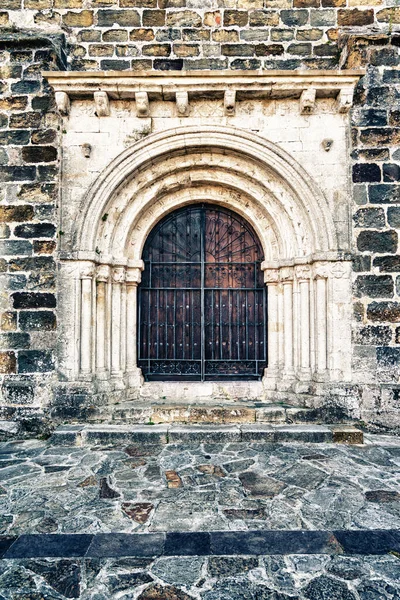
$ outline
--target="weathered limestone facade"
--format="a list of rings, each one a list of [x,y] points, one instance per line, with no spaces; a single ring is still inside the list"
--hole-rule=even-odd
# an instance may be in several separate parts
[[[6,429],[36,430],[59,420],[96,418],[97,408],[126,400],[138,401],[194,399],[203,402],[235,398],[300,405],[364,421],[374,427],[399,427],[400,322],[398,236],[400,217],[400,87],[400,9],[377,0],[363,3],[343,0],[282,0],[195,3],[148,0],[23,0],[4,0],[0,14],[1,96],[0,100],[1,254],[1,338],[2,416]],[[263,271],[268,291],[268,364],[262,381],[221,383],[144,382],[136,361],[137,291],[143,269],[142,250],[149,233],[164,215],[180,207],[204,202],[230,208],[246,219],[257,233],[264,251]]]

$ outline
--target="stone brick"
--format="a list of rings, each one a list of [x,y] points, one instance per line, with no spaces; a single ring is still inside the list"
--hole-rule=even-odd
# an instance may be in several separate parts
[[[296,39],[299,41],[317,41],[321,39],[323,35],[323,30],[316,28],[311,28],[307,29],[298,29],[296,32]]]
[[[28,205],[0,205],[0,222],[20,222],[31,221],[33,217],[34,213],[33,207]]]
[[[17,312],[7,311],[3,313],[2,313],[0,317],[0,330],[5,331],[15,331],[17,328]]]
[[[353,217],[354,222],[356,227],[369,228],[380,228],[385,226],[385,214],[383,208],[362,208],[357,211]]]
[[[285,29],[273,28],[275,29],[271,29],[270,36],[271,34],[271,41],[291,41],[294,37],[294,31],[291,29]]]
[[[16,357],[14,352],[8,351],[10,352],[0,352],[0,374],[16,373]]]
[[[200,53],[199,46],[194,44],[174,44],[173,47],[173,51],[175,55],[183,57],[192,56],[198,56]]]
[[[363,275],[357,277],[353,287],[353,292],[356,297],[368,296],[372,298],[389,298],[393,297],[394,291],[394,286],[392,277],[389,275]]]
[[[78,9],[83,7],[83,0],[54,0],[54,8],[67,9]]]
[[[166,10],[144,10],[142,17],[142,25],[146,27],[161,27],[165,25],[166,21]],[[167,24],[170,25],[170,23]]]
[[[4,256],[32,255],[32,245],[29,241],[15,240],[0,240],[0,254]]]
[[[357,255],[353,257],[352,262],[353,272],[359,272],[370,271],[371,267],[371,256],[359,255]]]
[[[379,204],[398,203],[400,200],[400,185],[382,184],[374,184],[369,186],[368,190],[368,194],[370,203],[375,204]]]
[[[398,50],[395,48],[372,48],[369,57],[369,63],[374,66],[396,66],[400,64],[400,56]],[[395,81],[399,81],[399,72],[394,70],[385,70],[383,80],[385,82],[391,82],[391,78],[393,77]]]
[[[172,41],[181,40],[181,33],[180,29],[164,28],[166,29],[158,29],[157,33],[156,34],[156,41],[161,42],[167,42]]]
[[[396,104],[399,98],[395,88],[387,85],[388,86],[381,86],[373,87],[369,88],[367,93],[366,100],[366,104],[373,106],[381,107],[385,105],[390,106]]]
[[[357,241],[357,246],[360,251],[366,251],[380,253],[397,253],[398,237],[397,232],[392,230],[388,231],[382,231],[366,230],[360,232]]]
[[[276,11],[260,10],[256,10],[249,13],[249,25],[257,27],[268,26],[277,26],[279,23],[279,15]]]
[[[336,11],[332,9],[327,9],[322,11],[317,9],[310,9],[310,25],[313,27],[319,27],[332,26],[336,25]]]
[[[56,242],[54,241],[40,240],[35,240],[33,244],[33,250],[35,254],[51,254],[55,251],[56,247]]]
[[[24,145],[28,143],[30,136],[30,132],[25,130],[16,130],[12,131],[0,131],[0,144],[4,146],[7,145]]]
[[[293,43],[295,44],[290,44],[287,48],[287,53],[290,54],[298,56],[310,56],[312,51],[312,47],[311,44],[303,43],[304,44],[297,43]]]
[[[14,333],[4,333],[0,334],[0,349],[3,350],[11,349],[15,350],[20,349],[25,349],[29,348],[30,342],[30,338],[29,334],[23,333]]]
[[[54,259],[50,257],[46,257],[38,257],[16,258],[9,261],[9,271],[12,272],[28,271],[45,272],[56,272],[56,267]],[[18,242],[27,244],[30,242]]]
[[[389,322],[393,323],[400,322],[400,304],[397,302],[373,302],[367,306],[367,318],[373,322]]]
[[[68,27],[88,27],[93,25],[93,11],[89,10],[83,10],[79,12],[68,12],[62,16],[62,20],[64,25]]]
[[[354,333],[354,343],[364,345],[387,345],[391,343],[392,339],[392,331],[391,327],[387,326],[366,326],[359,329],[356,329]]]
[[[15,97],[0,98],[0,110],[4,110],[9,111],[16,110],[20,111],[26,109],[28,102],[27,96],[13,96]]]
[[[234,30],[217,30],[212,32],[212,37],[213,41],[218,42],[234,42],[238,41],[239,37],[239,35],[238,31]],[[245,32],[241,32],[241,34],[243,33]]]
[[[220,11],[216,11],[212,12],[206,12],[204,16],[203,22],[204,26],[209,27],[220,27],[222,24],[222,16]]]
[[[248,29],[240,31],[240,38],[242,41],[253,42],[251,41],[263,42],[268,40],[269,34],[268,30],[262,28],[258,29],[254,28],[255,29]],[[238,33],[235,31],[231,31],[227,33]]]
[[[19,113],[10,115],[9,125],[11,129],[17,129],[36,128],[40,126],[41,120],[41,114],[37,112],[26,112],[24,113]]]
[[[351,158],[358,161],[360,160],[364,160],[368,162],[373,161],[383,161],[388,160],[390,156],[388,148],[371,148],[367,149],[354,150],[351,154]]]
[[[7,12],[0,11],[0,26],[7,26],[9,23],[9,16]]]
[[[383,22],[392,24],[400,24],[400,7],[396,7],[392,6],[394,7],[384,9],[377,12],[377,22]]]
[[[56,308],[56,299],[54,294],[46,293],[18,292],[13,294],[12,293],[13,303],[13,308],[17,309],[40,308]]]
[[[370,182],[381,182],[381,170],[379,165],[372,163],[363,163],[359,164],[353,165],[353,183]]]
[[[8,65],[2,64],[4,65],[0,65],[0,78],[5,79],[19,79],[22,75],[22,66],[18,65]]]
[[[57,160],[57,148],[50,146],[27,146],[22,149],[22,157],[25,162],[30,163],[36,163],[51,162]]]
[[[334,8],[346,6],[346,0],[321,0],[321,4],[322,8]]]
[[[280,19],[285,25],[294,27],[303,26],[307,23],[309,18],[309,14],[307,10],[282,10],[280,13]]]
[[[204,41],[210,39],[210,30],[198,29],[182,29],[182,39],[186,41]],[[223,41],[232,41],[230,40],[220,40]],[[215,34],[218,32],[214,32]],[[234,41],[236,40],[231,40]]]
[[[157,0],[119,0],[119,4],[120,8],[157,8]]]
[[[236,26],[243,27],[248,24],[248,11],[230,10],[225,10],[223,22],[224,26]]]
[[[0,116],[0,128],[3,128],[1,129],[8,127],[8,116],[5,114],[1,113]]]
[[[373,261],[374,267],[379,267],[380,272],[400,272],[400,256],[384,256],[380,257],[375,257]]]
[[[389,207],[387,212],[388,224],[393,227],[398,228],[400,228],[400,207]]]
[[[385,145],[400,145],[400,129],[394,129],[389,127],[387,128],[368,128],[360,131],[360,139],[362,143],[366,145],[370,145],[375,147]]]
[[[153,63],[153,68],[156,70],[166,71],[171,70],[176,70],[178,71],[183,69],[183,59],[155,59]]]
[[[57,136],[57,131],[53,129],[49,129],[45,130],[37,130],[31,133],[31,143],[35,145],[50,144],[56,142]]]
[[[321,0],[293,0],[293,8],[319,8],[320,6]]]
[[[284,52],[284,48],[282,45],[276,44],[257,44],[255,47],[255,52],[256,56],[265,56],[282,55]]]
[[[144,45],[142,48],[142,52],[144,55],[157,56],[162,56],[166,57],[170,55],[171,51],[171,45],[169,44],[152,44],[148,45]]]
[[[341,26],[363,26],[371,24],[374,22],[374,13],[373,9],[361,10],[357,9],[340,9],[338,12],[338,24]]]
[[[221,47],[221,54],[227,56],[253,56],[255,48],[251,45],[243,44],[223,44]]]
[[[29,238],[50,238],[54,237],[56,230],[55,225],[51,223],[41,223],[37,224],[27,224],[19,225],[15,227],[14,233],[16,237]]]
[[[181,11],[172,12],[168,13],[166,21],[167,26],[174,27],[201,27],[202,23],[202,18],[197,12],[189,10]]]
[[[140,19],[138,11],[134,10],[99,10],[97,15],[98,19],[98,25],[101,27],[110,27],[114,25],[118,25],[124,27],[136,27],[140,26]]]
[[[32,99],[31,103],[32,107],[33,110],[37,110],[43,112],[47,112],[51,109],[53,102],[53,98],[50,96],[36,96]]]
[[[228,62],[226,58],[224,59],[211,58],[203,59],[184,59],[184,63],[183,66],[184,70],[191,70],[189,69],[198,70],[225,70],[228,66]]]
[[[315,56],[329,56],[338,58],[339,57],[339,53],[338,49],[336,45],[331,44],[327,43],[329,44],[323,44],[315,45],[313,49],[313,52]]]
[[[89,29],[90,30],[83,30],[77,33],[77,40],[80,42],[99,42],[101,39],[101,32],[102,31]]]
[[[0,182],[6,182],[29,181],[33,181],[36,176],[36,171],[35,167],[31,166],[0,166]]]
[[[90,44],[88,49],[90,56],[102,57],[107,56],[112,56],[114,53],[114,46],[109,44]]]
[[[234,70],[256,70],[260,68],[261,67],[261,63],[259,60],[255,59],[234,59],[230,64],[230,68]]]
[[[394,163],[390,164],[390,163],[383,165],[383,178],[384,182],[395,182],[400,181],[400,166]]]
[[[134,29],[130,32],[129,37],[131,41],[150,41],[154,40],[154,33],[152,29],[145,29],[142,28],[138,29]]]
[[[400,125],[400,110],[391,110],[389,116],[389,124],[393,126],[399,127]]]
[[[40,330],[45,331],[52,330],[56,329],[56,318],[55,314],[51,311],[44,311],[38,310],[36,311],[20,311],[18,319],[19,323],[19,326],[22,331],[31,331]]]
[[[24,373],[47,372],[54,370],[54,359],[51,350],[28,350],[18,352],[18,373]]]

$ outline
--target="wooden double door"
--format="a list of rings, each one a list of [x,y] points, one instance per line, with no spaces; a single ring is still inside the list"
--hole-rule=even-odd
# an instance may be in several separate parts
[[[263,251],[257,235],[247,221],[234,212],[218,206],[203,204],[197,204],[172,212],[157,224],[147,239],[143,253],[145,266],[138,296],[138,363],[146,380],[187,380],[195,381],[260,379],[267,362],[267,321],[266,290],[260,265],[263,258]]]

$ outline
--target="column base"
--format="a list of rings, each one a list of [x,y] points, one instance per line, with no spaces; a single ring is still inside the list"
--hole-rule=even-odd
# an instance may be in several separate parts
[[[144,383],[144,377],[143,377],[141,369],[137,367],[130,369],[127,374],[128,380],[128,384],[130,388],[140,388]]]

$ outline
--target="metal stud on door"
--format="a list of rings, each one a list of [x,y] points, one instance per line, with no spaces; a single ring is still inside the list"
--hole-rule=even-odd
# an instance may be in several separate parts
[[[210,205],[195,205],[172,212],[156,226],[147,239],[143,253],[145,267],[139,291],[138,314],[138,362],[146,380],[192,380],[261,379],[267,360],[267,344],[266,291],[260,266],[263,256],[262,247],[253,229],[242,217],[227,209]]]

